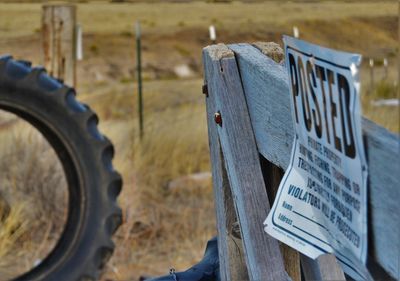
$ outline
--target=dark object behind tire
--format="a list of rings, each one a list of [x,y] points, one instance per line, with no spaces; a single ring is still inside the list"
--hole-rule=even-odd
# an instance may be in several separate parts
[[[112,161],[114,150],[110,141],[97,130],[98,117],[87,106],[76,101],[74,90],[48,76],[42,68],[31,68],[27,62],[18,62],[8,57],[0,57],[0,109],[14,113],[29,122],[42,133],[55,150],[62,164],[67,180],[69,193],[68,216],[64,231],[54,250],[36,267],[16,279],[17,281],[34,280],[70,281],[77,280],[96,280],[99,276],[99,270],[111,256],[114,246],[111,237],[121,223],[121,210],[117,205],[116,200],[122,185],[122,178],[112,167]]]
[[[208,241],[203,259],[198,263],[187,270],[183,272],[172,272],[168,275],[152,279],[146,279],[146,281],[220,281],[218,248],[217,236]]]

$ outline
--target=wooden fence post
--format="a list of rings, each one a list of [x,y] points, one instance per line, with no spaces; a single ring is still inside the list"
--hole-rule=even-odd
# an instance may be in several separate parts
[[[214,25],[210,25],[212,26],[209,26],[209,32],[210,40],[212,44],[216,44],[216,30]]]
[[[249,281],[246,265],[244,259],[244,255],[242,241],[236,238],[232,233],[232,226],[237,220],[231,189],[225,165],[216,125],[214,121],[214,114],[217,110],[214,99],[207,97],[206,101],[207,107],[207,115],[208,129],[210,148],[210,156],[212,163],[213,185],[217,223],[218,239],[218,249],[221,281]],[[207,88],[207,81],[205,81],[205,87]],[[203,64],[206,65],[206,59]]]
[[[76,59],[79,61],[83,60],[83,39],[82,28],[81,24],[77,24],[76,27]]]
[[[370,92],[373,93],[374,91],[375,86],[374,83],[374,59],[370,58],[369,60],[370,72]]]
[[[43,5],[42,22],[42,31],[43,53],[43,63],[45,67],[50,75],[62,80],[67,84],[71,86],[76,86],[76,38],[75,34],[76,30],[76,7],[73,5]]]
[[[218,146],[222,150],[223,160],[227,173],[227,178],[231,191],[240,228],[241,239],[243,243],[246,264],[250,281],[269,280],[284,281],[291,280],[285,270],[278,242],[264,232],[262,223],[269,211],[268,197],[266,192],[255,141],[246,104],[240,77],[234,53],[222,44],[207,47],[203,51],[203,55],[208,92],[207,111],[209,124],[214,128],[209,130],[211,136],[210,143],[214,143],[211,149],[211,159],[218,159]],[[219,246],[219,250],[230,253],[229,244],[222,235],[227,235],[226,230],[230,223],[228,219],[229,202],[216,202],[219,228],[219,241],[225,244]],[[223,172],[217,172],[219,168],[213,167],[213,177],[217,176],[222,179],[222,184],[213,185],[219,195],[218,199],[229,199],[226,193],[224,198],[220,189],[224,187],[223,182]],[[221,263],[221,272],[228,273],[222,276],[222,280],[233,280],[226,276],[233,271],[229,265],[230,261],[226,255]],[[216,119],[214,123],[209,121],[213,119],[213,112],[218,114],[221,120]],[[221,180],[214,179],[214,183],[219,183]],[[215,142],[219,140],[219,145]]]
[[[142,74],[141,53],[141,30],[140,21],[137,21],[135,26],[136,34],[136,56],[137,72],[138,94],[138,106],[139,124],[140,138],[144,137],[143,136],[143,129],[144,125],[143,124],[144,120],[143,113],[143,101],[142,88],[143,90],[142,83]]]

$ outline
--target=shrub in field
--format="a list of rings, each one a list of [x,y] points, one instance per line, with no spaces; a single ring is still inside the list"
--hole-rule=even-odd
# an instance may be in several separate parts
[[[191,104],[179,106],[148,114],[145,124],[144,136],[141,140],[137,138],[133,139],[134,144],[132,159],[135,182],[133,191],[136,201],[128,207],[131,211],[124,228],[126,239],[123,247],[129,249],[132,262],[143,274],[158,275],[165,274],[171,265],[181,270],[199,261],[202,256],[206,241],[215,235],[215,227],[211,180],[203,182],[200,186],[196,185],[190,186],[187,182],[176,191],[169,188],[169,182],[182,177],[204,171],[209,171],[209,156],[206,130],[204,105]],[[151,266],[156,261],[157,267]]]
[[[0,177],[2,181],[0,187],[0,243],[0,276],[8,276],[12,273],[14,277],[31,268],[35,264],[45,257],[54,246],[61,234],[66,219],[68,194],[67,185],[61,164],[54,151],[41,134],[26,123],[20,120],[11,126],[11,130],[0,130]]]
[[[398,86],[394,85],[393,82],[393,81],[384,80],[382,80],[378,82],[374,89],[373,96],[377,98],[384,99],[396,98],[397,94],[397,90]]]

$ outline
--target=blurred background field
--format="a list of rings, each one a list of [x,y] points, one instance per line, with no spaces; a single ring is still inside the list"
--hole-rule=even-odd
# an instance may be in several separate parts
[[[363,115],[394,132],[399,133],[399,107],[374,105],[372,101],[382,98],[397,98],[397,54],[398,50],[397,29],[397,1],[262,1],[217,3],[200,1],[126,1],[136,3],[111,3],[107,1],[72,1],[78,6],[78,21],[83,29],[84,60],[78,62],[78,99],[88,104],[99,114],[101,131],[112,139],[116,147],[116,157],[114,164],[124,177],[124,188],[119,200],[124,212],[124,223],[115,236],[117,248],[103,275],[103,280],[138,280],[139,276],[166,274],[171,266],[180,271],[194,264],[202,257],[206,241],[216,234],[214,216],[204,99],[201,93],[202,77],[201,49],[209,44],[208,27],[214,25],[217,31],[217,41],[227,43],[274,41],[280,43],[283,34],[292,34],[293,25],[300,29],[300,38],[315,43],[341,50],[360,53],[364,56],[361,75]],[[42,64],[41,41],[41,3],[17,3],[0,3],[0,54],[8,53],[19,59],[29,60],[36,64]],[[135,74],[135,57],[134,22],[140,19],[142,26],[144,93],[144,137],[141,142],[138,137],[137,98]],[[24,244],[28,239],[24,234],[27,229],[23,227],[16,238],[12,232],[6,233],[0,227],[0,249],[6,249],[5,241],[18,241],[19,249],[0,252],[0,275],[10,269],[7,259],[14,260],[17,252],[21,257],[21,269],[36,258],[23,253],[33,245]],[[16,219],[23,221],[30,200],[22,198],[14,209]],[[34,169],[37,174],[47,174],[34,165],[47,154],[40,152],[35,161],[24,161],[32,167],[19,167],[13,171],[18,175],[19,169]],[[9,144],[9,127],[0,125],[1,150],[6,151]],[[32,146],[27,135],[15,133],[14,137],[22,147]],[[369,57],[375,60],[374,85],[370,81]],[[5,198],[10,191],[2,183],[0,195]],[[382,65],[384,57],[389,61],[387,76]],[[6,157],[1,157],[1,168],[11,161]],[[50,186],[62,186],[62,183],[54,182]],[[2,226],[13,221],[0,221]],[[54,209],[63,210],[59,205]]]

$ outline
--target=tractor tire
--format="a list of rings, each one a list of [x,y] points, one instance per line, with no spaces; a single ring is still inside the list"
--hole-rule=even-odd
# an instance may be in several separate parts
[[[19,281],[35,281],[39,280],[54,281],[95,280],[99,279],[100,271],[112,254],[114,247],[111,237],[122,222],[122,213],[117,204],[117,197],[121,191],[122,179],[119,173],[114,170],[112,164],[114,149],[110,141],[97,130],[98,118],[89,107],[75,100],[75,90],[47,75],[43,68],[31,68],[30,63],[23,61],[16,61],[9,57],[0,57],[0,109],[13,113],[27,121],[40,131],[54,149],[60,160],[67,180],[69,196],[67,220],[60,238],[52,252],[37,266],[15,279]]]

